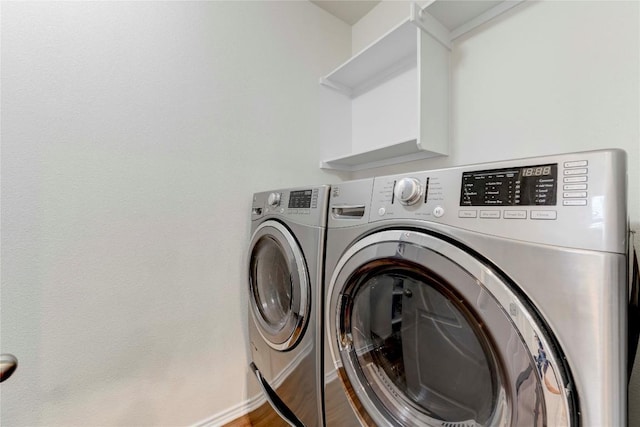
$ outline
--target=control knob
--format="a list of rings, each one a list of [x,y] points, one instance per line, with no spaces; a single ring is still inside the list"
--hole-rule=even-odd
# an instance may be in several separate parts
[[[276,193],[274,192],[269,194],[267,201],[268,205],[272,207],[276,207],[280,205],[281,197],[280,193]]]
[[[401,204],[406,205],[412,205],[418,202],[422,195],[422,187],[420,183],[416,178],[409,177],[407,178],[403,178],[397,182],[394,191],[394,195],[396,199],[398,199]]]

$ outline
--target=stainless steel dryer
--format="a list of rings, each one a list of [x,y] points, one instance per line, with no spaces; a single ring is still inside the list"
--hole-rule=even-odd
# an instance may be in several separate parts
[[[325,415],[328,426],[366,425],[473,426],[626,426],[627,376],[627,255],[626,154],[618,149],[507,161],[349,182],[332,186],[327,234],[326,287]]]
[[[322,404],[320,370],[321,350],[317,343],[319,330],[317,320],[320,303],[323,274],[322,265],[323,261],[329,186],[318,186],[272,191],[254,194],[251,215],[251,238],[248,255],[249,319],[249,335],[252,358],[251,366],[266,397],[278,414],[290,425],[311,427],[322,424]]]

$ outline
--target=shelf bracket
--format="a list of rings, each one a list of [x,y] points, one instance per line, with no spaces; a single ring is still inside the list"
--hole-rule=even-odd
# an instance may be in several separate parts
[[[415,2],[411,4],[410,15],[410,21],[423,31],[431,36],[435,39],[450,51],[452,50],[451,35],[450,31],[436,19],[427,12],[416,3]]]

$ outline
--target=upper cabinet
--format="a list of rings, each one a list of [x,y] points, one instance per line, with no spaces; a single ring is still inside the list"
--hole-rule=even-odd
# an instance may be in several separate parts
[[[412,4],[409,17],[383,36],[321,79],[321,118],[322,168],[353,171],[448,154],[450,79],[450,52],[453,40],[520,3],[523,0],[495,1],[458,1],[436,0],[421,8],[416,4]]]

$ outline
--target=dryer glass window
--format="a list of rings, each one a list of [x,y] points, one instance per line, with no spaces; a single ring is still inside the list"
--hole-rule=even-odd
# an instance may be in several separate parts
[[[284,327],[291,310],[292,300],[292,276],[285,252],[282,247],[273,237],[265,236],[256,245],[252,256],[251,273],[253,283],[254,301],[262,317],[273,331],[278,331]]]
[[[353,343],[352,362],[361,377],[360,381],[373,391],[374,397],[399,424],[463,423],[460,425],[486,425],[490,423],[497,399],[499,377],[496,362],[491,353],[489,340],[473,316],[440,281],[417,272],[390,269],[376,274],[360,285],[355,294],[351,316],[351,327]]]

